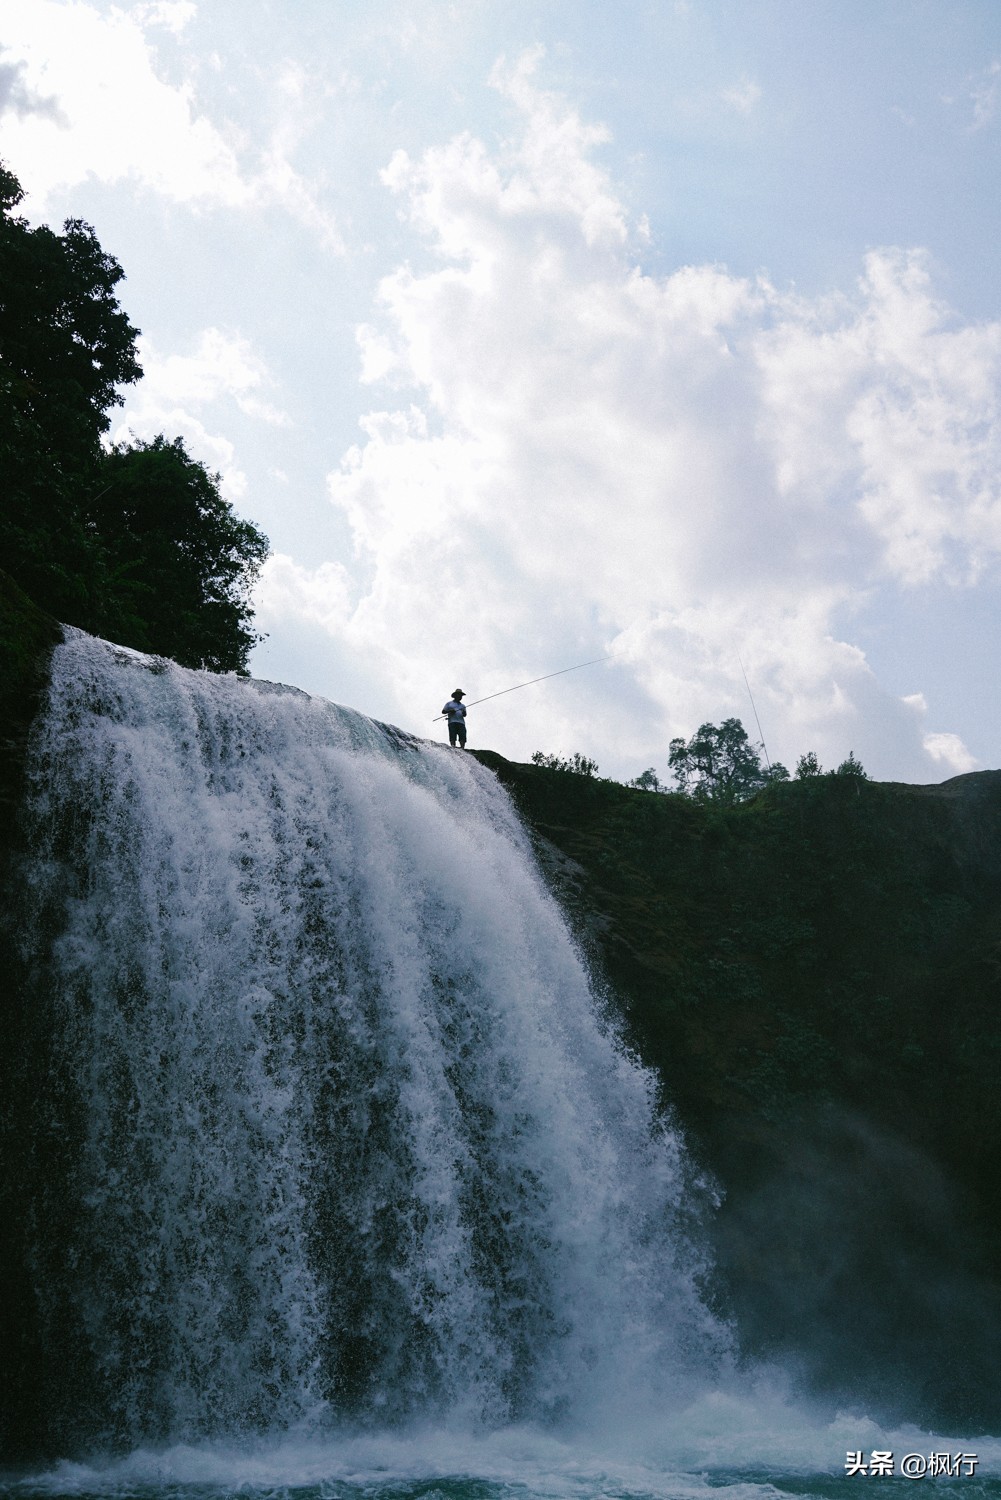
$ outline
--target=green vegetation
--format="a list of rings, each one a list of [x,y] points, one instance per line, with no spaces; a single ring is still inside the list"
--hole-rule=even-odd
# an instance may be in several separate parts
[[[821,1390],[851,1382],[862,1400],[941,1423],[998,1420],[1001,1390],[991,1343],[1001,1332],[1001,1181],[996,1168],[1001,1150],[999,913],[1001,901],[1001,773],[977,773],[934,788],[873,783],[852,755],[832,774],[810,764],[795,780],[772,782],[751,798],[728,800],[626,787],[476,752],[504,780],[536,838],[540,858],[625,1022],[627,1038],[663,1082],[664,1095],[725,1197],[713,1228],[718,1266],[712,1294],[734,1311],[748,1350],[793,1357]]]
[[[652,766],[625,785],[643,791],[668,794],[673,790],[701,804],[729,807],[751,799],[768,786],[790,780],[786,767],[778,762],[762,766],[760,752],[764,745],[752,745],[740,719],[730,718],[718,725],[704,723],[689,741],[676,737],[670,744],[669,763],[675,779],[674,789],[662,782]],[[532,764],[566,774],[597,778],[598,764],[577,751],[568,758],[536,750],[530,757]],[[803,780],[823,774],[816,754],[810,751],[797,760],[796,780]],[[852,752],[830,775],[867,780],[867,773]]]
[[[751,744],[740,720],[730,717],[717,726],[710,723],[703,724],[688,742],[678,737],[670,742],[669,763],[680,792],[693,796],[698,801],[710,801],[731,805],[754,795],[770,782],[789,779],[787,769],[779,763],[763,769],[757,748]]]
[[[561,757],[555,754],[547,754],[536,750],[531,757],[532,763],[563,773],[593,778],[597,777],[598,767],[596,762],[584,756],[578,752],[574,752],[569,758]]]
[[[650,766],[626,785],[637,789],[659,793],[667,793],[669,788],[662,784],[654,768]]]
[[[216,670],[245,669],[247,653],[259,637],[250,628],[249,588],[268,552],[268,541],[253,524],[240,520],[219,493],[217,479],[187,454],[180,439],[169,442],[162,435],[147,443],[115,447],[102,458],[102,488],[89,509],[116,585],[114,598],[120,624],[114,638],[136,648],[168,656],[186,666]]]
[[[105,449],[111,409],[122,400],[119,388],[141,378],[135,347],[137,332],[116,300],[123,269],[99,244],[93,228],[78,220],[67,220],[61,235],[45,226],[33,229],[15,211],[23,195],[16,178],[0,163],[0,462],[5,490],[0,526],[0,554],[6,569],[37,606],[58,619],[139,649],[172,656],[184,665],[243,671],[257,638],[251,627],[250,589],[269,548],[266,537],[250,523],[240,520],[219,493],[219,477],[188,456],[179,437]]]

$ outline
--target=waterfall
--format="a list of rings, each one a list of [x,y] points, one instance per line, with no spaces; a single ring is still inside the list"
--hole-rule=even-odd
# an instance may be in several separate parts
[[[675,1133],[657,1114],[653,1081],[619,1042],[504,790],[473,758],[410,737],[292,688],[185,670],[70,631],[54,657],[48,703],[33,740],[20,918],[25,992],[17,1091],[31,1126],[19,1162],[23,1273],[33,1309],[26,1341],[42,1372],[32,1389],[47,1409],[49,1441],[150,1441],[260,1432],[397,1426],[419,1419],[473,1425],[586,1419],[587,1412],[669,1402],[722,1355],[727,1337],[699,1300],[700,1256],[689,1233],[685,1157]]]

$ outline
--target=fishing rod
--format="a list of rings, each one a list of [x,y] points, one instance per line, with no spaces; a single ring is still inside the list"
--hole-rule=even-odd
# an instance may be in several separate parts
[[[560,670],[498,692],[487,696],[479,700],[475,700],[466,707],[470,707],[517,690],[526,686],[550,679],[559,675],[578,670],[589,665],[596,664],[611,659],[619,653],[613,653],[606,656]],[[440,713],[432,722],[436,722],[446,716]]]
[[[765,755],[766,762],[769,772],[771,769],[771,764],[756,707],[743,664],[738,651],[738,660],[751,704],[759,734],[760,741]]]

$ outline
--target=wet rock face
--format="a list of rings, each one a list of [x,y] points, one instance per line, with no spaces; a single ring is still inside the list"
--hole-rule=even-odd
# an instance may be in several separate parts
[[[26,1401],[35,1395],[30,1380],[17,1381],[11,1367],[31,1368],[31,1332],[20,1310],[31,1305],[32,1291],[25,1277],[6,1187],[18,1143],[31,1129],[18,1105],[19,1096],[8,1087],[11,1071],[28,1053],[25,1034],[26,988],[17,950],[19,933],[18,858],[23,837],[18,816],[22,801],[24,764],[29,732],[45,691],[52,650],[62,637],[61,625],[38,609],[4,572],[0,571],[0,1015],[4,1028],[3,1060],[0,1064],[0,1095],[4,1102],[0,1115],[0,1250],[0,1343],[6,1352],[0,1377],[0,1409],[13,1411],[15,1425],[22,1425]],[[31,1140],[31,1150],[44,1150],[44,1144]]]
[[[665,1095],[724,1195],[715,1223],[716,1295],[735,1315],[746,1351],[792,1362],[813,1389],[935,1425],[995,1427],[1001,1415],[1001,1386],[993,1354],[1001,1327],[1001,1087],[1001,772],[980,772],[921,787],[824,777],[781,785],[740,807],[716,812],[678,796],[637,791],[478,753],[505,782],[542,847],[542,865],[623,1012],[630,1042],[665,1081]]]
[[[0,571],[0,847],[6,850],[12,838],[12,825],[20,794],[23,762],[29,728],[38,708],[47,678],[48,662],[52,650],[62,636],[61,625],[37,608],[7,574]]]

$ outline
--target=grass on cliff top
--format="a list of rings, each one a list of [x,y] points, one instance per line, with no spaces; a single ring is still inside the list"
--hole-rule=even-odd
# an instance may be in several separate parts
[[[979,773],[935,789],[827,776],[773,785],[748,802],[723,808],[537,766],[514,765],[489,752],[477,752],[509,788],[530,827],[581,867],[579,887],[563,896],[569,911],[596,910],[604,918],[588,941],[626,1011],[628,1030],[646,1061],[656,1065],[688,1123],[713,1136],[731,1133],[735,1122],[751,1134],[787,1130],[825,1105],[857,1110],[942,1153],[986,1183],[1001,1145],[1001,1025],[998,941],[1001,881],[1001,773]]]

